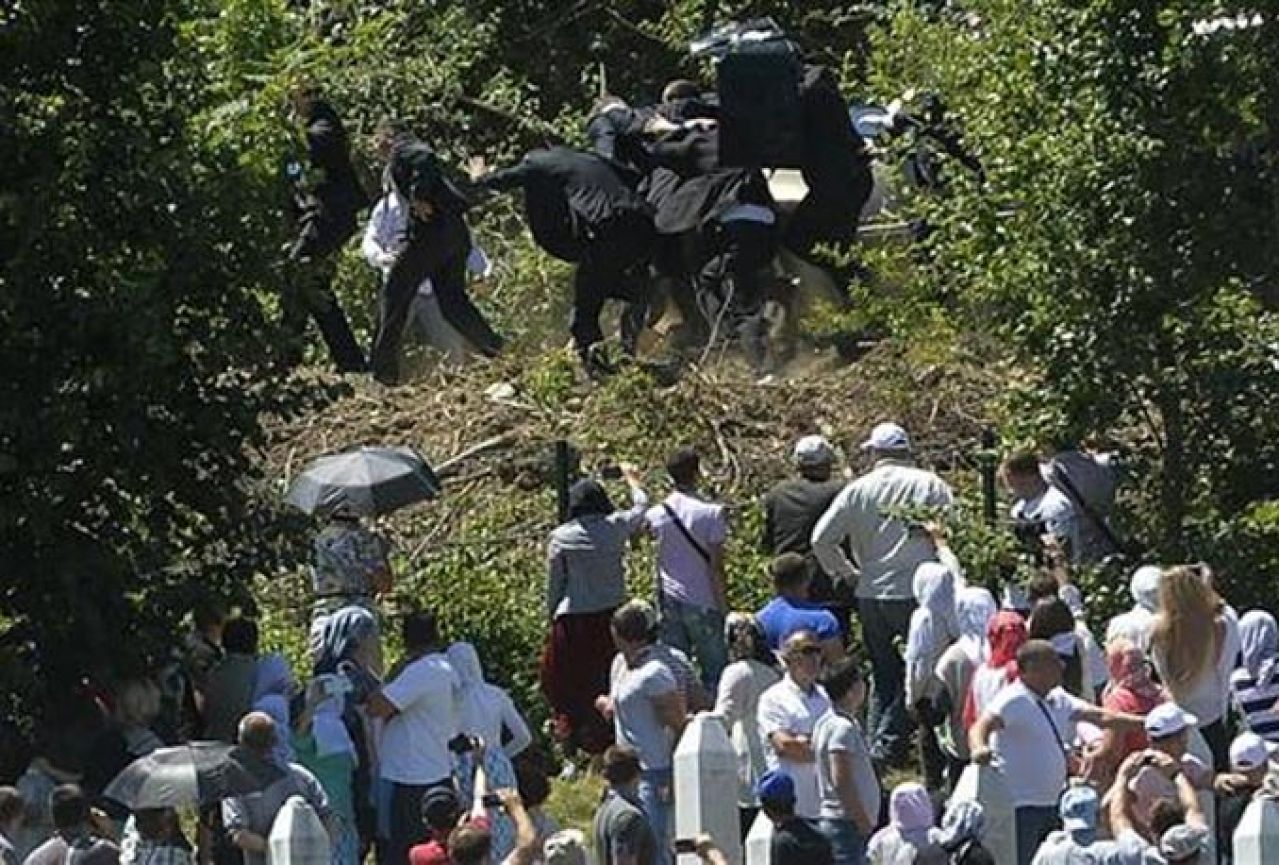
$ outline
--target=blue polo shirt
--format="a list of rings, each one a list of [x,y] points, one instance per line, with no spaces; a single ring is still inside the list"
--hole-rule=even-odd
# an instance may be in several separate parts
[[[830,611],[815,603],[791,600],[781,597],[776,597],[757,613],[757,620],[764,632],[770,649],[778,651],[787,637],[799,630],[812,630],[822,641],[841,637],[842,631],[837,619]]]

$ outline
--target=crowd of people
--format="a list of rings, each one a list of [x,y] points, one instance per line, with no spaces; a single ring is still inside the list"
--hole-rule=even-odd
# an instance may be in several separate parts
[[[468,275],[486,279],[493,267],[467,228],[467,210],[491,194],[521,189],[530,232],[541,249],[574,267],[570,334],[588,373],[605,374],[612,366],[602,352],[601,312],[608,299],[622,302],[622,351],[634,355],[639,334],[671,300],[684,324],[678,344],[686,349],[722,335],[734,337],[757,373],[775,366],[765,305],[782,290],[774,274],[774,254],[781,248],[832,273],[836,287],[845,292],[858,267],[817,254],[819,249],[849,253],[872,183],[869,150],[853,127],[831,71],[808,65],[796,86],[804,142],[798,157],[808,192],[792,214],[782,211],[770,192],[762,164],[722,158],[718,98],[687,79],[669,82],[656,106],[633,107],[612,94],[600,98],[587,115],[585,150],[559,145],[531,151],[515,166],[491,172],[479,157],[464,166],[469,180],[442,165],[431,147],[391,118],[378,123],[372,147],[383,164],[382,183],[360,246],[364,259],[382,275],[377,331],[366,360],[331,287],[339,254],[370,202],[358,180],[346,127],[316,86],[302,85],[292,91],[293,113],[305,136],[307,157],[290,163],[297,237],[289,256],[294,276],[286,316],[299,337],[307,311],[314,317],[339,372],[369,371],[384,384],[398,381],[400,344],[411,320],[427,343],[457,362],[471,354],[498,355],[505,343],[469,297]]]
[[[325,825],[333,865],[353,865],[373,854],[382,865],[584,863],[589,850],[602,865],[663,865],[679,850],[721,863],[725,838],[674,839],[674,750],[690,717],[708,711],[723,722],[737,760],[740,836],[762,821],[771,826],[773,865],[937,863],[1230,863],[1235,826],[1254,796],[1279,796],[1270,761],[1279,736],[1279,625],[1262,609],[1239,615],[1218,595],[1206,566],[1140,567],[1131,574],[1132,609],[1113,617],[1095,640],[1072,569],[1112,554],[1115,537],[1102,521],[1115,491],[1113,467],[1100,455],[1068,448],[1045,461],[1015,453],[1002,466],[1016,528],[1038,561],[1035,578],[994,593],[969,583],[942,527],[954,495],[945,481],[916,463],[907,431],[885,422],[861,446],[874,464],[858,478],[840,478],[835,449],[821,436],[806,436],[794,446],[795,473],[766,494],[761,538],[775,595],[757,611],[729,611],[723,550],[732,530],[727,507],[704,494],[697,450],[678,448],[667,461],[671,492],[655,505],[634,466],[622,468],[631,501],[617,508],[599,480],[581,479],[570,490],[568,518],[550,534],[540,683],[552,715],[549,732],[564,753],[586,758],[608,785],[589,832],[560,828],[543,809],[553,782],[552,764],[509,692],[485,679],[480,650],[465,641],[447,645],[431,612],[410,612],[398,622],[404,657],[385,670],[380,596],[393,584],[387,542],[340,507],[315,539],[309,666],[301,682],[281,655],[261,652],[256,622],[212,604],[198,608],[179,660],[156,676],[125,679],[79,714],[49,715],[35,757],[14,787],[0,787],[0,855],[11,865],[76,860],[133,865],[255,865],[267,861],[272,824],[287,807],[307,807]],[[280,769],[262,789],[205,805],[191,840],[172,808],[126,808],[105,794],[117,773],[164,744],[196,740],[222,741]],[[983,802],[958,793],[975,774],[989,784],[992,770],[1007,794],[1015,826],[1015,857],[989,843]],[[626,556],[637,535],[656,544],[655,603],[628,595]],[[889,786],[890,774],[917,767],[921,780]]]

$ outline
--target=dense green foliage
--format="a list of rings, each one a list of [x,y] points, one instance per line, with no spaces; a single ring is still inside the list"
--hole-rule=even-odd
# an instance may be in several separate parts
[[[982,387],[958,415],[971,446],[977,421],[999,416],[1007,443],[1076,434],[1120,443],[1129,466],[1122,523],[1161,559],[1204,558],[1221,566],[1240,607],[1259,601],[1279,569],[1279,327],[1272,307],[1279,251],[1275,141],[1279,131],[1279,22],[1205,38],[1190,33],[1207,4],[973,0],[956,9],[901,3],[876,12],[842,2],[619,2],[344,0],[299,4],[278,0],[128,0],[119,4],[38,0],[0,12],[0,321],[5,382],[0,435],[1,662],[6,698],[145,659],[198,592],[244,590],[252,573],[271,591],[270,615],[300,648],[302,523],[267,504],[279,488],[258,483],[256,447],[268,418],[308,409],[324,389],[286,374],[275,306],[288,281],[278,262],[286,233],[279,166],[297,143],[282,114],[286,87],[303,78],[322,84],[354,133],[371,189],[377,181],[365,136],[386,113],[407,119],[454,164],[475,151],[498,163],[548,138],[576,139],[604,63],[609,90],[644,101],[670,76],[702,75],[683,50],[707,15],[773,14],[819,60],[842,68],[847,92],[886,100],[907,88],[941,91],[988,169],[984,188],[954,172],[947,196],[906,201],[906,215],[925,215],[936,229],[924,247],[883,249],[873,261],[882,278],[864,292],[858,317],[889,328],[917,363],[877,368],[875,410],[893,410],[927,432],[938,412],[926,366],[983,365],[1009,382],[996,400]],[[540,354],[562,337],[564,270],[533,250],[508,201],[483,213],[480,234],[501,269],[481,301],[517,345],[507,375],[536,406],[539,436],[568,435],[596,454],[656,459],[678,438],[707,448],[714,477],[744,499],[732,560],[735,601],[754,602],[760,590],[750,501],[780,467],[734,468],[714,423],[678,413],[700,394],[669,398],[641,376],[611,382],[584,406],[564,357]],[[454,545],[402,564],[407,585],[434,600],[467,586],[445,613],[451,630],[479,641],[500,677],[529,694],[541,626],[541,537],[476,547],[459,545],[517,528],[542,530],[551,497],[544,488],[461,494],[461,508],[402,526],[411,551],[425,530]],[[850,444],[864,430],[817,403],[780,421],[742,397],[709,413],[784,438],[824,421]],[[338,280],[344,302],[366,332],[375,283],[351,253]],[[1001,549],[973,518],[956,529],[959,549],[980,576],[994,570]],[[369,424],[336,432],[331,447],[403,431]],[[436,439],[429,453],[467,443]],[[975,488],[967,467],[954,480]],[[651,576],[639,557],[636,580]]]
[[[1273,304],[1279,252],[1279,172],[1275,148],[1279,109],[1279,22],[1270,17],[1263,26],[1196,36],[1192,23],[1209,9],[1202,3],[1022,3],[990,0],[965,4],[963,13],[932,16],[903,4],[875,40],[873,82],[877,91],[931,90],[943,93],[988,169],[984,188],[955,174],[950,196],[915,203],[937,227],[924,258],[913,256],[904,290],[926,316],[943,307],[1021,367],[1004,401],[1006,436],[1014,440],[1099,439],[1122,444],[1128,466],[1124,531],[1144,542],[1157,560],[1205,559],[1221,567],[1240,604],[1262,601],[1279,564],[1279,524],[1274,523],[1274,496],[1279,487],[1279,322]]]

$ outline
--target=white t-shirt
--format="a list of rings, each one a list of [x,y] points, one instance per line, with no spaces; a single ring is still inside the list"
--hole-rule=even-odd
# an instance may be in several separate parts
[[[797,762],[780,757],[770,743],[771,733],[780,731],[796,736],[812,737],[817,721],[831,709],[831,703],[823,688],[816,684],[805,694],[788,675],[761,695],[757,712],[760,737],[765,746],[765,757],[769,770],[779,769],[790,775],[796,787],[796,815],[815,820],[820,814],[820,800],[815,762]]]
[[[1079,546],[1078,529],[1078,520],[1074,505],[1066,495],[1053,486],[1048,486],[1042,494],[1030,500],[1018,500],[1011,509],[1011,515],[1014,521],[1020,523],[1042,523],[1044,531],[1065,543],[1072,560],[1076,560]]]
[[[447,745],[459,732],[458,694],[460,681],[443,654],[433,653],[425,655],[410,663],[392,680],[383,687],[382,694],[400,711],[384,723],[379,746],[380,775],[384,780],[407,785],[423,785],[448,778],[452,771],[452,759]]]
[[[1003,721],[1003,727],[994,732],[991,745],[1004,775],[1015,806],[1056,806],[1068,776],[1067,756],[1064,749],[1072,746],[1076,738],[1076,719],[1089,705],[1059,687],[1041,698],[1019,681],[1000,691],[985,711]]]
[[[657,705],[659,699],[679,691],[679,684],[675,674],[657,655],[656,651],[651,647],[640,655],[634,667],[629,666],[621,653],[615,654],[610,673],[610,694],[613,701],[615,735],[618,742],[633,747],[638,753],[641,766],[646,770],[669,769],[672,765],[674,742],[672,731],[663,723]]]

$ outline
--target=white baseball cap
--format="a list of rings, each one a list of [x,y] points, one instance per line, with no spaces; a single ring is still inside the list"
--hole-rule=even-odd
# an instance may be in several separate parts
[[[910,439],[904,428],[895,423],[888,422],[875,425],[869,437],[861,446],[861,450],[888,451],[905,451],[910,449]]]
[[[1147,735],[1152,739],[1160,739],[1175,735],[1190,727],[1198,726],[1198,719],[1193,715],[1186,712],[1174,703],[1166,702],[1153,709],[1145,718],[1144,725]]]
[[[808,435],[799,439],[794,448],[794,459],[797,464],[803,466],[828,465],[835,461],[835,451],[827,439],[819,435]]]
[[[1264,766],[1276,752],[1277,746],[1267,742],[1255,733],[1245,732],[1236,737],[1230,746],[1229,753],[1231,768],[1237,771],[1246,772]]]

